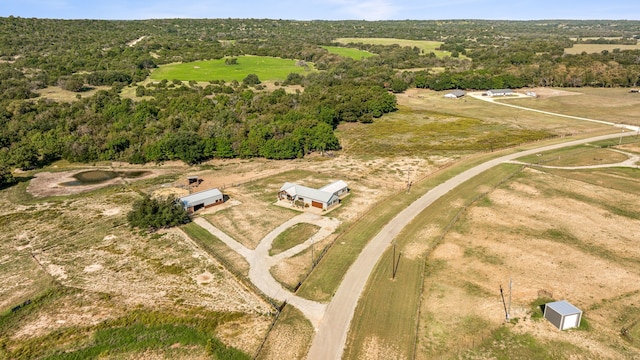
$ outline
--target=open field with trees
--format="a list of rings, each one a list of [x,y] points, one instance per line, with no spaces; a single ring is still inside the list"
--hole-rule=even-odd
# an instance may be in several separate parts
[[[316,188],[339,178],[347,182],[352,193],[328,215],[343,224],[327,239],[270,269],[276,281],[299,296],[328,303],[348,268],[374,234],[417,197],[453,175],[504,152],[616,131],[607,126],[509,108],[469,98],[444,99],[444,90],[508,87],[537,92],[536,98],[496,100],[530,108],[640,126],[639,95],[628,91],[640,81],[639,50],[619,47],[634,44],[640,21],[555,21],[299,21],[243,19],[112,21],[29,19],[0,17],[0,226],[0,359],[107,357],[122,358],[304,358],[314,334],[313,324],[289,304],[282,309],[250,285],[248,261],[194,222],[165,230],[165,222],[135,228],[126,215],[148,201],[187,194],[186,177],[195,174],[204,180],[199,190],[220,187],[230,200],[198,214],[251,250],[269,232],[299,212],[274,204],[279,187],[288,180]],[[632,358],[640,353],[638,315],[640,260],[635,242],[639,221],[638,168],[557,169],[506,163],[448,194],[402,232],[395,245],[397,263],[390,247],[373,273],[349,335],[346,358]],[[564,149],[520,160],[552,166],[602,165],[640,154],[639,139],[631,136],[603,143]],[[538,305],[545,299],[566,299],[586,311],[582,328],[559,333],[541,318]],[[83,170],[147,173],[137,179],[120,176],[98,185],[62,186]],[[317,231],[312,225],[301,225],[282,234],[273,252],[284,251]],[[513,278],[512,319],[506,324],[498,289]],[[622,50],[564,53],[572,45],[614,45]],[[233,78],[229,69],[268,59],[288,63],[275,70],[254,63]],[[346,53],[338,54],[335,39],[354,38]],[[220,71],[196,77],[213,63]],[[386,37],[386,43],[372,44],[364,40]]]
[[[415,40],[411,40],[399,38],[339,38],[334,41],[343,44],[356,44],[360,43],[365,44],[389,46],[394,46],[416,48],[420,50],[420,54],[426,55],[432,53],[441,58],[445,56],[452,56],[450,52],[439,50],[440,47],[443,43],[439,41]]]
[[[350,58],[355,60],[359,60],[370,57],[375,56],[373,53],[352,48],[333,46],[321,46],[325,49],[331,53]]]
[[[163,65],[151,72],[150,79],[158,81],[165,79],[177,79],[183,81],[203,81],[222,80],[226,82],[237,81],[241,82],[251,74],[256,74],[259,80],[278,81],[284,81],[292,73],[302,75],[306,75],[314,71],[312,64],[308,64],[303,62],[299,64],[294,60],[277,58],[262,56],[239,56],[237,57],[205,61],[199,61],[184,63]]]

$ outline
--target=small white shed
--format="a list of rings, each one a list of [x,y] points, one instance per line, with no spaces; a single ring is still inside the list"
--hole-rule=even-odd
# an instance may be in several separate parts
[[[579,327],[582,315],[582,311],[565,300],[562,300],[545,304],[544,313],[544,317],[560,330],[565,330],[570,328]]]

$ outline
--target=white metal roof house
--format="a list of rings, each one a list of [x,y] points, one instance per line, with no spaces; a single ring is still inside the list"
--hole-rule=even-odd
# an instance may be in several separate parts
[[[582,315],[582,311],[565,300],[545,304],[544,311],[544,318],[551,322],[556,327],[561,330],[577,327],[580,325]]]
[[[185,210],[191,213],[196,211],[202,208],[205,208],[220,204],[224,202],[224,197],[222,193],[216,188],[195,193],[185,196],[178,198],[179,203],[183,206]]]
[[[277,197],[281,200],[287,199],[292,202],[301,201],[307,206],[309,206],[326,210],[340,203],[339,196],[332,192],[324,191],[320,189],[315,189],[293,183],[286,182],[280,189]]]
[[[338,180],[323,187],[318,190],[322,191],[329,192],[341,197],[349,192],[349,189],[347,183],[341,180]]]
[[[516,93],[511,89],[492,89],[490,90],[489,90],[485,93],[489,96],[506,96],[513,95]]]
[[[462,90],[454,90],[450,92],[449,92],[443,96],[446,98],[451,98],[453,99],[462,97],[466,95],[466,92]]]

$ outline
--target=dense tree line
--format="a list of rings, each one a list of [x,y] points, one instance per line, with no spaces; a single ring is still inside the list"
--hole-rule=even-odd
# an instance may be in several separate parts
[[[74,161],[121,160],[137,163],[180,159],[191,164],[211,158],[254,157],[285,159],[304,156],[310,152],[340,149],[334,130],[340,122],[371,122],[396,108],[394,92],[401,92],[411,86],[441,90],[454,88],[475,89],[533,86],[636,86],[640,78],[640,50],[617,50],[591,54],[567,55],[563,50],[583,38],[621,37],[625,43],[633,43],[640,32],[640,21],[294,21],[259,19],[244,19],[112,21],[9,18],[0,18],[0,132],[0,177],[4,183],[12,180],[3,169],[17,167],[28,169],[42,166],[58,159]],[[281,89],[264,91],[257,76],[249,76],[242,82],[223,83],[214,79],[206,86],[167,80],[142,86],[142,82],[156,66],[172,62],[227,58],[246,54],[283,57],[313,63],[320,72],[307,75],[291,74],[281,84],[303,85],[304,91],[293,93]],[[319,45],[330,45],[337,37],[393,37],[409,39],[443,41],[441,49],[468,56],[470,60],[451,57],[440,58],[410,47],[357,44],[348,45],[373,52],[376,56],[357,61],[331,54]],[[110,86],[109,90],[68,103],[37,99],[36,90],[55,85],[73,91],[83,91],[92,86]],[[119,95],[124,86],[136,86],[134,100]]]

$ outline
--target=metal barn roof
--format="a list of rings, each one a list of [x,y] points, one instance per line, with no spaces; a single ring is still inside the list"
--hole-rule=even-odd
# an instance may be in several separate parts
[[[334,193],[315,189],[300,185],[286,182],[281,188],[280,191],[284,191],[288,194],[293,197],[297,197],[320,201],[326,203],[330,202],[331,199],[334,195]]]
[[[559,301],[548,303],[544,306],[548,307],[556,312],[561,315],[569,315],[579,313],[583,312],[582,311],[576,307],[565,300],[560,300],[562,301]]]
[[[222,198],[223,195],[217,188],[203,191],[195,193],[179,198],[179,200],[185,207],[189,207],[193,205],[197,205],[207,199],[214,198]]]
[[[323,187],[318,190],[328,192],[332,193],[335,193],[339,191],[348,187],[347,183],[341,180],[338,180]]]

